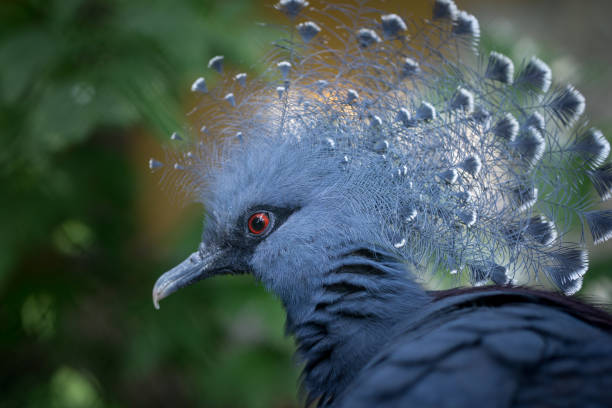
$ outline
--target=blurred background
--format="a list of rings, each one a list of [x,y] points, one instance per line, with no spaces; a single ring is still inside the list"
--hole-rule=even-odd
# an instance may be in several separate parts
[[[220,277],[185,289],[163,302],[160,312],[153,309],[150,289],[158,276],[193,251],[199,241],[203,209],[180,201],[159,186],[159,174],[151,174],[146,166],[149,156],[163,157],[161,147],[172,131],[185,128],[186,114],[195,103],[189,89],[194,78],[204,74],[209,57],[224,53],[229,70],[248,70],[275,36],[274,28],[262,29],[257,21],[283,21],[268,0],[2,0],[0,8],[0,300],[0,407],[299,407],[297,392],[298,369],[292,360],[293,342],[283,336],[284,315],[279,303],[248,277]],[[462,0],[458,5],[479,17],[485,47],[507,53],[517,61],[536,53],[551,65],[556,81],[574,83],[587,98],[587,112],[593,124],[612,136],[612,57],[611,3],[607,1],[537,0]],[[581,295],[603,302],[612,303],[612,246],[596,247]],[[387,0],[383,9],[428,16],[430,0]]]

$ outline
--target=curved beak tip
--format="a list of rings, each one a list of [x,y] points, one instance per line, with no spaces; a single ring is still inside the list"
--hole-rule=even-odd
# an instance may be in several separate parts
[[[160,310],[159,302],[166,296],[164,293],[164,284],[160,285],[160,280],[162,279],[159,279],[154,286],[152,292],[152,297],[153,305],[156,310]]]
[[[152,291],[152,297],[153,305],[156,310],[160,310],[159,302],[178,289],[176,286],[177,281],[175,277],[171,275],[164,274],[158,280],[155,284]]]
[[[154,308],[157,310],[161,309],[160,308],[159,303],[159,301],[155,292],[154,290],[152,295]]]

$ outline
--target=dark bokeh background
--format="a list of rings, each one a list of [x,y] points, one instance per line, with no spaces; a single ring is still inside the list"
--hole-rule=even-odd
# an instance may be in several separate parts
[[[185,124],[184,114],[194,103],[188,89],[193,79],[204,72],[209,57],[223,53],[230,68],[245,69],[256,61],[275,33],[254,23],[280,19],[270,1],[214,0],[3,0],[0,9],[0,407],[289,407],[297,405],[296,388],[298,371],[291,359],[292,341],[283,337],[284,316],[279,304],[248,277],[214,279],[186,289],[163,303],[161,311],[155,311],[149,299],[155,278],[193,250],[199,241],[201,208],[181,203],[160,188],[157,175],[151,175],[146,168],[147,157],[159,155],[161,141]],[[611,97],[612,83],[610,4],[604,1],[487,1],[467,0],[459,4],[480,17],[486,47],[502,50],[519,60],[536,52],[551,63],[557,80],[574,82],[587,97],[587,110],[595,125],[612,135]],[[606,244],[596,251],[583,293],[609,303],[612,295],[611,246]],[[409,1],[411,14],[427,15],[428,0]],[[386,1],[385,10],[396,11],[407,1]]]

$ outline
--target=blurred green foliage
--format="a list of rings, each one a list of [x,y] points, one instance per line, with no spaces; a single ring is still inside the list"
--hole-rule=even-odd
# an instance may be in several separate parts
[[[278,303],[248,278],[221,279],[164,303],[161,312],[154,312],[149,293],[156,278],[199,240],[200,216],[194,211],[176,225],[164,251],[143,231],[139,205],[145,161],[135,163],[133,151],[144,130],[161,137],[185,123],[183,104],[192,79],[204,73],[209,57],[223,52],[230,65],[251,65],[259,54],[261,31],[254,23],[259,10],[249,1],[237,0],[221,3],[210,0],[157,1],[153,0],[30,0],[2,2],[0,6],[0,135],[1,139],[0,258],[0,360],[0,407],[85,407],[228,406],[278,407],[295,405],[296,368],[291,360],[292,342],[283,337],[283,315]]]
[[[175,219],[170,235],[159,242],[142,223],[144,157],[152,153],[137,144],[153,137],[161,138],[182,126],[190,82],[204,72],[209,57],[222,53],[233,66],[249,66],[259,58],[266,36],[254,23],[264,9],[247,0],[176,0],[4,0],[0,5],[0,251],[0,407],[285,407],[296,406],[297,368],[291,358],[293,344],[283,336],[284,315],[277,301],[247,277],[221,278],[188,288],[165,302],[158,313],[152,307],[149,293],[157,276],[192,251],[200,233],[199,209],[188,208],[185,217]],[[608,269],[598,265],[591,277],[603,276]]]

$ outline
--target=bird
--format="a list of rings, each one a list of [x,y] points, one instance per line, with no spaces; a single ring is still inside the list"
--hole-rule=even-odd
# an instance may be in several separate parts
[[[612,407],[612,316],[603,309],[569,296],[579,291],[588,268],[588,247],[612,238],[612,211],[599,206],[612,195],[612,164],[608,159],[611,147],[602,132],[583,119],[587,100],[573,85],[554,83],[550,67],[536,56],[516,64],[497,50],[485,54],[479,45],[480,21],[450,0],[434,0],[430,18],[415,19],[360,3],[311,5],[305,0],[280,0],[274,6],[285,19],[286,36],[274,42],[257,73],[225,73],[224,56],[213,56],[208,66],[220,85],[208,88],[205,77],[196,78],[191,89],[199,99],[190,115],[192,126],[173,134],[164,160],[150,159],[151,169],[164,171],[162,178],[205,208],[202,238],[195,252],[159,278],[153,288],[153,305],[181,288],[217,275],[250,274],[280,300],[286,312],[286,333],[295,339],[306,407]],[[445,285],[450,289],[429,290],[427,282]]]

